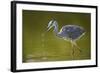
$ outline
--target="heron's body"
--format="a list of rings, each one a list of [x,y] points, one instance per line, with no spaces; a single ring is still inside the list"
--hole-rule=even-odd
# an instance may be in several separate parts
[[[63,26],[58,34],[61,38],[63,38],[67,40],[68,39],[74,41],[81,37],[81,35],[85,32],[84,29],[76,25],[66,25],[64,26]]]
[[[52,27],[54,27],[54,31],[55,35],[59,37],[60,38],[65,39],[63,40],[68,40],[72,43],[72,47],[75,46],[80,50],[81,49],[77,46],[76,41],[78,39],[84,35],[85,31],[83,28],[77,25],[66,25],[61,28],[59,32],[58,31],[58,24],[56,20],[52,20],[48,23],[48,27],[47,27],[49,31]]]

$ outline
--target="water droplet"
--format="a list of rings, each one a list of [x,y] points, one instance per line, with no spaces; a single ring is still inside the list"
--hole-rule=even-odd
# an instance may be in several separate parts
[[[42,42],[44,42],[44,39],[42,37]]]
[[[46,60],[48,58],[46,57],[42,57],[43,60]]]
[[[44,43],[43,42],[42,47],[44,47]]]
[[[32,59],[28,59],[28,60],[25,61],[27,62],[32,62],[36,61]]]
[[[46,35],[43,33],[40,35],[43,37]]]

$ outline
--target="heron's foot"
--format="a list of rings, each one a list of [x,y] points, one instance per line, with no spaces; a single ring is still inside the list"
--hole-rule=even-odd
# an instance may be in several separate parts
[[[72,55],[74,56],[74,51],[72,51]]]
[[[72,53],[72,58],[74,61],[74,58],[75,52],[73,47],[72,51],[71,55]]]

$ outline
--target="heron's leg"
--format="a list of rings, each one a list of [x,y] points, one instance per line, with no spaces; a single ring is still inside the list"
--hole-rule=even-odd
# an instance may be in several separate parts
[[[73,42],[73,43],[77,48],[80,52],[81,52],[81,51],[80,47],[75,43],[77,42]]]
[[[72,55],[74,58],[74,46],[73,41],[71,41],[72,49]]]

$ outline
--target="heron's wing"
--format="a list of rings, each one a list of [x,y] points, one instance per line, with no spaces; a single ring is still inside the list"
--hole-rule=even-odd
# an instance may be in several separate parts
[[[70,25],[65,27],[66,31],[67,34],[69,38],[73,40],[77,40],[85,31],[82,27],[75,25]]]
[[[59,32],[60,33],[58,33],[61,37],[66,38],[68,34],[67,35],[66,28],[64,27],[62,27]]]
[[[70,38],[68,39],[75,40],[79,38],[77,37],[79,37],[85,32],[83,28],[76,25],[66,25],[62,27],[59,33],[59,35],[65,38]]]

